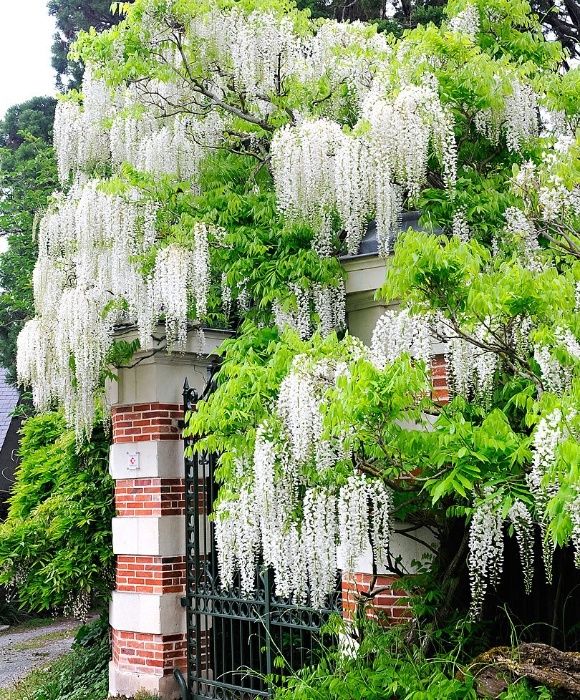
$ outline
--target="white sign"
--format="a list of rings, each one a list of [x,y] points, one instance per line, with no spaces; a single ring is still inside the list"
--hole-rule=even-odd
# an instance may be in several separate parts
[[[139,452],[127,452],[127,469],[132,470],[139,470],[139,456],[140,458]]]

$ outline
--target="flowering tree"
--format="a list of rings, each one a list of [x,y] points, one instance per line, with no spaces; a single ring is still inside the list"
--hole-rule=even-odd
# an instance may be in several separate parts
[[[221,490],[215,519],[222,580],[228,586],[238,571],[244,588],[251,587],[257,558],[273,567],[278,592],[319,605],[334,586],[338,544],[348,569],[370,542],[377,562],[399,570],[389,543],[393,517],[429,527],[440,540],[439,557],[453,516],[468,519],[463,541],[446,570],[450,577],[467,560],[471,579],[473,617],[480,615],[487,587],[500,579],[505,523],[520,545],[525,589],[532,585],[534,526],[541,527],[546,575],[550,577],[553,549],[571,542],[580,552],[578,324],[580,264],[576,72],[560,73],[564,55],[559,45],[545,40],[525,1],[451,1],[447,23],[416,28],[399,41],[367,24],[314,21],[287,2],[141,0],[117,7],[127,18],[107,33],[82,35],[76,50],[87,66],[83,88],[60,101],[54,127],[61,187],[40,224],[35,286],[37,314],[19,338],[19,372],[41,408],[60,400],[79,434],[90,432],[103,369],[115,351],[114,330],[119,323],[138,323],[142,349],[151,348],[155,325],[164,317],[168,347],[182,349],[190,320],[238,327],[238,336],[225,344],[218,389],[192,418],[190,430],[201,437],[197,448],[220,451]],[[369,350],[344,332],[344,288],[337,253],[356,253],[370,218],[376,221],[380,253],[391,258],[382,297],[401,306],[380,319]],[[434,340],[446,347],[453,401],[444,407],[430,396],[430,363]],[[420,206],[426,231],[397,235],[402,209]]]

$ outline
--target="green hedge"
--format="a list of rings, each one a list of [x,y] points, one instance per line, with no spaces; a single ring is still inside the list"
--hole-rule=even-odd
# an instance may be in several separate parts
[[[102,429],[96,429],[91,442],[76,446],[74,432],[67,430],[61,414],[49,413],[28,419],[22,428],[20,450],[21,463],[17,471],[7,519],[0,527],[0,581],[16,594],[22,607],[35,611],[58,609],[82,617],[96,598],[106,598],[111,587],[113,558],[111,536],[111,519],[113,515],[113,483],[108,473],[108,441]]]

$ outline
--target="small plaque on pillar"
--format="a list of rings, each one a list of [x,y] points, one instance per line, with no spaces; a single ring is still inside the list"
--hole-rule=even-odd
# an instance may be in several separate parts
[[[138,470],[140,467],[140,456],[139,452],[127,452],[127,470]]]

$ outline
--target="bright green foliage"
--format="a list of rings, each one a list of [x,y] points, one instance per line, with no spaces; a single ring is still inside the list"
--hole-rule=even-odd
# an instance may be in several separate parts
[[[106,598],[110,589],[112,573],[111,519],[114,514],[112,481],[108,475],[108,441],[101,431],[95,431],[92,442],[76,448],[74,432],[66,430],[62,417],[57,414],[44,414],[27,420],[22,429],[20,452],[21,462],[17,472],[7,520],[0,527],[0,558],[2,562],[1,583],[15,587],[20,603],[30,610],[45,610],[62,607],[75,611],[80,599],[86,604],[97,598]]]
[[[34,218],[46,205],[48,198],[57,186],[56,168],[52,146],[52,125],[55,101],[51,98],[35,98],[27,102],[10,108],[0,126],[0,187],[5,194],[0,200],[0,230],[7,240],[8,248],[0,257],[0,364],[9,369],[11,379],[15,378],[15,350],[16,338],[24,322],[33,314],[32,273],[37,254],[33,231]]]
[[[476,683],[468,670],[459,666],[455,653],[428,658],[407,644],[399,631],[385,631],[366,623],[365,635],[356,655],[350,656],[340,652],[325,653],[322,662],[314,669],[306,669],[290,676],[275,693],[276,700],[382,700],[475,700],[479,697],[476,691]],[[553,696],[544,689],[531,689],[524,681],[509,686],[505,692],[498,696],[499,700],[548,700]]]

